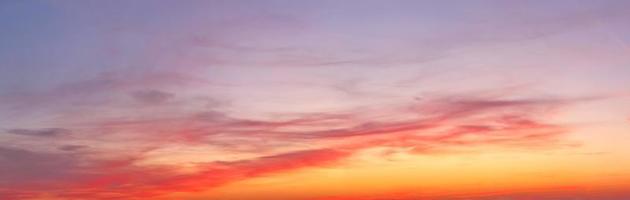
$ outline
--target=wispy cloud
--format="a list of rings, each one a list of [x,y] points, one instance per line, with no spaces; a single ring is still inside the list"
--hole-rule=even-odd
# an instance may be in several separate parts
[[[43,129],[11,129],[5,131],[10,134],[11,134],[27,136],[44,137],[57,137],[69,135],[71,132],[70,130],[62,128],[47,128]]]
[[[131,95],[132,97],[140,102],[148,104],[157,104],[165,102],[170,99],[174,97],[174,94],[157,90],[142,90],[134,92]]]
[[[157,196],[171,192],[188,192],[204,190],[237,181],[305,168],[342,165],[343,161],[358,152],[377,147],[385,147],[412,154],[430,154],[436,152],[446,152],[453,148],[487,145],[522,148],[553,147],[560,144],[562,134],[566,133],[568,127],[544,121],[550,114],[549,109],[561,107],[576,100],[546,100],[525,99],[507,100],[470,98],[466,99],[462,97],[455,101],[438,100],[414,104],[396,115],[417,115],[410,118],[391,121],[377,118],[362,123],[359,113],[333,113],[306,115],[292,119],[275,121],[242,119],[217,111],[196,113],[180,118],[171,118],[151,120],[106,122],[98,127],[121,131],[143,131],[138,134],[145,135],[153,130],[156,135],[137,142],[154,147],[146,151],[141,151],[130,159],[126,156],[108,160],[80,159],[84,164],[70,164],[68,173],[82,172],[75,181],[66,181],[74,189],[55,194],[62,196],[82,194],[96,199],[93,193],[105,193],[121,198],[135,198]],[[149,153],[154,150],[181,143],[192,145],[214,145],[228,151],[231,145],[259,146],[267,151],[252,150],[251,153],[257,152],[259,156],[247,159],[226,161],[220,160],[197,164],[195,173],[184,173],[176,171],[177,166],[161,166],[139,165],[140,161],[151,158]],[[277,143],[258,144],[252,140],[235,140],[235,138],[264,138],[286,143],[310,143],[320,147],[301,147],[297,150],[279,150]],[[67,145],[58,148],[71,152],[84,147]],[[27,162],[48,162],[49,157],[34,157]],[[43,165],[39,164],[33,169],[44,171]],[[69,163],[55,158],[52,163]],[[34,180],[25,177],[25,183]],[[20,191],[30,190],[26,187]],[[140,190],[144,192],[129,192]]]

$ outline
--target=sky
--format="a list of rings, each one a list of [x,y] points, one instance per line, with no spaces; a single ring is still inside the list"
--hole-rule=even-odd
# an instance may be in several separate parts
[[[630,199],[630,1],[590,0],[518,1],[486,0],[454,1],[351,0],[347,1],[207,0],[109,0],[1,0],[0,5],[0,200],[141,200],[398,200],[443,199],[491,200]]]

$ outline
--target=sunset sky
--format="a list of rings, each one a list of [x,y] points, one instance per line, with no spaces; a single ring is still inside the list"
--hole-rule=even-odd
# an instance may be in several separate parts
[[[430,199],[503,200],[630,200],[630,1],[574,0],[453,0],[417,1],[379,0],[224,0],[0,0],[0,200],[409,200]]]

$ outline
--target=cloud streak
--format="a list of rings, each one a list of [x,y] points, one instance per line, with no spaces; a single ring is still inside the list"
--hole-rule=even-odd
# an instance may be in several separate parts
[[[198,192],[232,182],[312,167],[338,167],[343,165],[343,161],[359,152],[376,147],[383,147],[411,154],[431,154],[435,152],[447,152],[451,149],[486,145],[521,148],[553,147],[561,144],[561,135],[567,132],[567,127],[542,121],[550,114],[548,109],[561,107],[576,100],[481,100],[469,100],[446,101],[442,99],[403,107],[409,109],[397,115],[415,114],[413,118],[391,121],[360,121],[360,113],[334,113],[307,115],[293,119],[274,121],[241,119],[219,112],[197,113],[186,117],[157,120],[125,121],[109,122],[99,126],[120,131],[130,130],[159,131],[156,137],[141,142],[153,147],[130,156],[117,156],[112,160],[88,158],[88,154],[74,154],[81,157],[82,163],[64,161],[64,155],[29,156],[26,163],[15,163],[14,169],[31,165],[36,172],[57,168],[68,176],[77,178],[62,184],[71,189],[62,192],[45,186],[21,186],[12,190],[35,196],[46,194],[69,198],[126,198],[130,199],[156,197],[175,192]],[[220,160],[195,164],[195,172],[182,173],[177,171],[177,166],[140,165],[141,161],[151,158],[150,153],[164,147],[182,143],[197,146],[210,144],[228,151],[231,145],[259,146],[266,151],[254,150],[250,153],[258,152],[259,156],[240,160],[224,161]],[[278,143],[257,144],[243,138],[265,138],[275,141],[293,143],[307,142],[320,147],[302,147],[296,150],[280,150]],[[59,148],[64,151],[73,152],[84,147],[67,145]],[[22,177],[25,183],[36,181],[35,177]],[[13,156],[21,151],[6,151]],[[11,192],[5,195],[18,195]],[[60,168],[59,163],[65,163]]]
[[[10,129],[6,131],[7,133],[11,134],[27,136],[42,137],[58,137],[65,136],[71,133],[71,131],[67,129],[61,128],[46,128],[44,129]]]

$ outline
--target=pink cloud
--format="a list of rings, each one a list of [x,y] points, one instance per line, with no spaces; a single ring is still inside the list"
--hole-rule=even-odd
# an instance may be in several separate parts
[[[403,148],[405,153],[420,154],[445,153],[453,148],[491,145],[518,148],[554,147],[562,140],[561,136],[569,127],[544,121],[552,114],[551,110],[579,100],[478,100],[467,100],[426,102],[410,106],[404,112],[421,114],[414,118],[394,121],[358,121],[360,113],[330,113],[309,115],[283,120],[255,120],[238,118],[219,112],[194,113],[180,117],[146,119],[131,121],[113,121],[96,124],[96,128],[106,128],[110,130],[137,132],[143,139],[136,141],[142,146],[130,147],[134,153],[128,156],[114,155],[114,159],[96,159],[79,152],[73,153],[76,163],[67,168],[68,177],[76,178],[41,185],[34,184],[36,177],[24,179],[25,184],[18,186],[5,186],[4,195],[34,195],[48,193],[68,198],[88,198],[96,199],[119,198],[152,198],[174,192],[194,192],[208,189],[232,182],[312,167],[338,166],[343,164],[343,160],[362,150],[378,147]],[[149,152],[172,144],[213,145],[229,150],[234,141],[241,145],[259,146],[263,151],[251,149],[259,155],[255,158],[233,161],[217,161],[197,164],[199,171],[194,173],[184,173],[176,171],[176,166],[139,166],[137,162],[147,158]],[[277,152],[277,143],[260,144],[246,140],[230,140],[234,138],[268,138],[278,142],[308,142],[322,147]],[[38,157],[33,157],[33,162],[40,162]],[[61,193],[59,187],[68,188]]]

